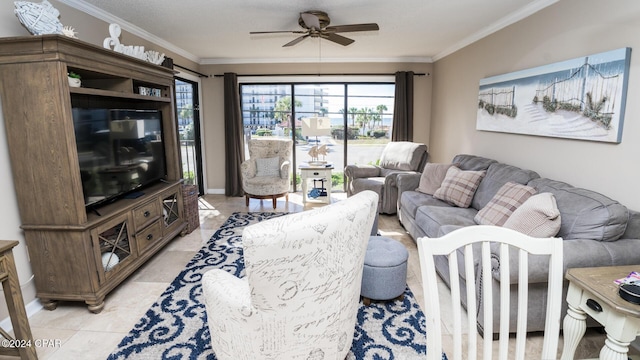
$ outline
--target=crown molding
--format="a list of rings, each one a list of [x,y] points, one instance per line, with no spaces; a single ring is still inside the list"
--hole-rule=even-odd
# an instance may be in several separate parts
[[[147,40],[175,53],[197,63],[200,63],[200,58],[193,54],[163,39],[158,37],[139,27],[81,0],[57,0],[60,2],[71,7],[111,24],[112,23],[117,23],[124,30],[132,34]]]
[[[218,65],[241,64],[258,64],[303,63],[373,63],[432,63],[433,59],[429,57],[408,57],[386,58],[321,58],[316,57],[312,58],[235,58],[203,58],[200,62],[201,65]]]
[[[323,58],[319,62],[317,58],[293,58],[289,59],[283,58],[201,58],[120,18],[115,16],[81,0],[56,0],[62,3],[106,22],[119,24],[123,30],[147,40],[201,65],[255,64],[284,63],[371,63],[393,62],[398,63],[404,62],[409,63],[432,63],[445,57],[508,26],[517,22],[559,1],[560,0],[536,0],[466,38],[447,48],[434,56],[414,57],[368,58]]]
[[[537,0],[500,19],[492,24],[484,28],[472,35],[447,48],[433,57],[433,61],[439,60],[463,48],[492,34],[533,14],[559,1],[560,0]]]

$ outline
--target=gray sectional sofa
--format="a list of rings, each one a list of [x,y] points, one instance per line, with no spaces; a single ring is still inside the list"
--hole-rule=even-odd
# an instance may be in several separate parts
[[[417,190],[421,174],[399,175],[397,179],[398,191],[398,218],[414,240],[420,237],[438,237],[464,226],[476,225],[474,215],[487,204],[504,184],[510,181],[530,186],[536,189],[538,193],[549,192],[554,195],[562,219],[558,236],[564,239],[564,270],[570,268],[640,264],[640,213],[628,209],[618,202],[596,192],[576,187],[562,182],[540,177],[536,172],[505,164],[483,157],[462,154],[455,156],[452,161],[462,170],[487,170],[479,185],[469,208],[458,208]],[[531,270],[530,279],[528,321],[528,331],[544,331],[544,322],[547,276],[546,271],[535,271],[535,261],[530,263]],[[449,285],[447,261],[441,258],[436,264],[438,272],[445,282]],[[493,298],[498,300],[494,302],[494,329],[498,329],[499,294],[494,294]],[[479,285],[483,279],[477,277],[473,280],[476,284],[479,309],[482,305],[482,296]],[[478,314],[478,327],[482,332],[484,321],[481,310]],[[493,281],[499,281],[499,268],[494,270]],[[565,300],[568,284],[565,280],[562,296]],[[517,285],[512,287],[512,299],[516,299]],[[511,330],[515,331],[515,319],[512,319]],[[565,301],[562,312],[564,317],[567,306]]]

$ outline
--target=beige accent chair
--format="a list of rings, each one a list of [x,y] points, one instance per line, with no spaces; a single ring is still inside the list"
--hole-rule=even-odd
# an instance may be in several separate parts
[[[379,200],[378,213],[393,214],[397,213],[398,192],[396,179],[398,174],[415,173],[421,173],[427,161],[427,146],[423,144],[411,142],[397,142],[389,142],[385,147],[381,155],[379,165],[347,165],[344,170],[347,181],[347,197],[364,190],[371,190],[379,194]]]
[[[247,227],[242,233],[242,242],[246,276],[240,279],[221,269],[211,270],[205,273],[202,280],[203,294],[213,350],[218,360],[291,359],[305,359],[344,360],[350,350],[356,327],[364,261],[371,229],[376,215],[378,196],[374,192],[364,191],[345,200],[319,208],[263,221]]]
[[[490,225],[479,225],[460,228],[438,238],[420,237],[417,241],[424,291],[427,341],[427,360],[442,359],[442,326],[452,329],[453,351],[446,354],[451,359],[530,359],[534,357],[526,348],[528,302],[535,299],[530,299],[529,288],[547,287],[546,308],[544,336],[541,359],[558,359],[557,354],[562,300],[563,264],[563,238],[534,238],[508,228]],[[444,261],[449,263],[449,273],[442,275],[450,278],[450,296],[443,296],[440,291],[445,288],[437,277],[435,263]],[[493,321],[484,321],[484,340],[478,345],[478,317],[498,320],[495,331]],[[538,268],[548,268],[548,283],[542,283],[530,275]],[[492,354],[494,333],[499,333],[498,357]],[[515,344],[509,352],[510,327],[516,329]],[[453,309],[442,314],[440,299],[450,299],[450,303],[441,305],[445,309]],[[477,282],[467,280],[463,286],[460,279],[474,279],[479,272]],[[462,314],[463,299],[466,299],[466,317]],[[481,306],[476,305],[480,294],[483,298]],[[463,341],[462,328],[466,328],[466,341]]]
[[[290,187],[290,161],[292,150],[292,140],[288,139],[266,138],[268,139],[249,139],[248,146],[250,158],[241,164],[242,184],[246,200],[246,206],[249,206],[249,202],[250,198],[263,199],[272,199],[273,208],[276,209],[276,199],[284,196],[288,202],[288,195]]]

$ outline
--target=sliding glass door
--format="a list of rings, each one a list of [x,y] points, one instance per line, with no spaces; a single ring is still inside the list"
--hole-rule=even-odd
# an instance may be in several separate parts
[[[342,127],[344,122],[344,116],[339,110],[344,101],[345,89],[344,84],[297,84],[293,86],[295,99],[299,101],[301,106],[296,109],[295,115],[297,120],[296,127],[296,141],[295,148],[296,160],[298,167],[302,164],[307,163],[314,157],[319,161],[333,165],[331,184],[327,183],[323,186],[332,186],[333,191],[342,191],[342,174],[344,167],[345,142],[335,139],[336,130]],[[325,131],[320,131],[323,135],[317,136],[312,132],[310,136],[302,127],[302,122],[307,118],[324,118],[329,118],[330,128]],[[299,171],[297,171],[296,179],[299,179]],[[300,185],[298,180],[295,185]]]
[[[349,145],[346,154],[346,164],[372,164],[376,165],[385,146],[390,140],[391,136],[393,115],[395,84],[377,84],[373,86],[369,84],[353,84],[348,87],[347,105],[347,125],[349,132],[347,139]]]
[[[204,195],[204,186],[201,153],[200,119],[199,110],[199,104],[198,83],[193,81],[182,78],[175,78],[176,100],[176,107],[179,133],[183,175],[186,184],[198,185],[200,195]]]
[[[344,191],[343,168],[348,164],[376,164],[386,143],[390,141],[395,87],[394,83],[272,83],[268,84],[240,84],[245,140],[254,137],[283,137],[295,139],[292,172],[292,191],[300,191],[299,172],[298,167],[312,160],[323,161],[333,165],[334,169],[331,183],[332,191]],[[310,118],[327,118],[331,129],[325,129],[319,136],[305,134],[302,124]]]

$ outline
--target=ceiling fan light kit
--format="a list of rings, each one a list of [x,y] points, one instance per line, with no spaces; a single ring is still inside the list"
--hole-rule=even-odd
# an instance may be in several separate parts
[[[329,26],[330,19],[326,12],[315,10],[301,12],[298,21],[299,25],[306,30],[300,31],[272,31],[250,32],[251,35],[258,34],[289,33],[298,34],[304,34],[282,46],[287,47],[295,45],[307,38],[321,38],[341,45],[346,46],[354,42],[354,40],[338,34],[338,33],[351,32],[374,31],[379,30],[379,26],[375,23],[354,24],[333,26]]]

